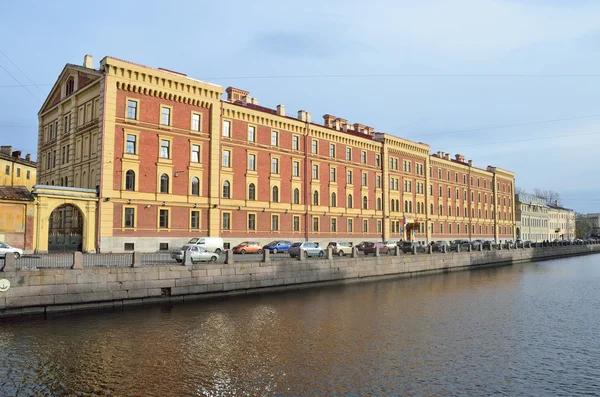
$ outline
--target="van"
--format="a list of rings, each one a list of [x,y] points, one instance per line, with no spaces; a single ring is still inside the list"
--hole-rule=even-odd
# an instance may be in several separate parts
[[[223,239],[219,237],[202,237],[200,238],[193,238],[186,243],[182,249],[184,250],[191,246],[201,247],[205,249],[210,252],[214,252],[218,254],[222,252],[224,248]]]

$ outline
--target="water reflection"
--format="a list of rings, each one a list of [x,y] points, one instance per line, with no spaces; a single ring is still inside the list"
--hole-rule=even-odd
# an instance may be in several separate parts
[[[597,339],[600,267],[593,256],[447,274],[238,298],[109,312],[54,316],[46,319],[11,320],[0,325],[1,394],[25,396],[161,396],[382,395],[430,396],[501,395],[578,395],[600,393],[600,372],[596,364],[600,349]]]

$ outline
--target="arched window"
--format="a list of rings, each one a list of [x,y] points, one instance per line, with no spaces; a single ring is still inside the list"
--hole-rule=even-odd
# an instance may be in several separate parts
[[[347,198],[347,206],[348,208],[352,208],[353,201],[352,196],[350,193]]]
[[[396,210],[395,207],[395,202],[392,198],[391,202],[391,206],[390,204],[391,210],[391,212],[394,212]]]
[[[89,188],[92,189],[96,188],[95,171],[92,169],[90,172],[90,183]]]
[[[412,205],[412,201],[409,201],[409,213],[412,213],[413,211]]]
[[[54,186],[54,180],[52,180],[51,183],[52,186]]]
[[[230,198],[230,182],[226,180],[223,183],[223,193],[222,191],[223,198]]]
[[[439,211],[438,215],[443,215],[443,207],[440,203],[439,207]]]
[[[405,200],[404,207],[404,212],[409,212],[408,202],[409,201]]]
[[[61,177],[60,184],[60,186],[64,186],[64,179],[65,178]]]
[[[300,192],[298,188],[295,188],[293,194],[293,203],[296,204],[300,204]]]
[[[380,197],[378,197],[377,200],[377,210],[381,210],[381,206],[382,202]]]
[[[275,202],[279,202],[279,190],[277,186],[274,186],[272,189],[272,201]]]
[[[400,204],[399,200],[395,200],[396,211],[400,212],[401,210]]]
[[[319,205],[319,194],[317,190],[316,189],[313,193],[313,205]]]
[[[432,204],[430,204],[430,214],[432,214],[433,216],[434,212],[434,205]]]
[[[331,194],[331,206],[335,207],[336,205],[337,207],[337,197],[335,192]]]
[[[84,188],[88,188],[88,182],[87,175],[86,171],[83,171],[82,176],[81,187]]]
[[[160,193],[169,193],[169,176],[166,174],[162,174],[160,180]]]
[[[132,191],[136,190],[135,189],[135,174],[133,170],[128,170],[126,173],[125,186],[125,190]]]
[[[251,183],[248,187],[248,200],[252,200],[252,201],[256,200],[256,189],[255,184]]]
[[[199,178],[195,177],[192,180],[192,195],[197,196],[201,195],[200,194]]]
[[[68,187],[69,186],[68,181],[68,177],[65,177],[65,185],[63,185]]]

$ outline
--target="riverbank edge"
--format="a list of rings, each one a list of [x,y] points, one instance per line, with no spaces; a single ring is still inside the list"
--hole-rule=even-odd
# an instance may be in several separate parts
[[[582,245],[539,248],[530,248],[496,251],[481,251],[458,253],[409,255],[351,258],[336,258],[332,260],[300,261],[295,260],[267,263],[236,263],[229,265],[157,266],[140,268],[113,267],[109,268],[58,269],[26,271],[1,272],[0,278],[7,278],[13,286],[6,292],[0,294],[0,317],[5,318],[23,316],[105,309],[112,309],[140,305],[160,304],[288,291],[351,283],[420,276],[485,267],[501,266],[552,259],[600,253],[600,245]]]

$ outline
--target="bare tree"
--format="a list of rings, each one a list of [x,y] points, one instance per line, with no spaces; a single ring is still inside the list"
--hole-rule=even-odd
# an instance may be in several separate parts
[[[559,193],[552,190],[543,189],[539,189],[537,187],[534,191],[534,195],[539,198],[545,200],[547,204],[551,204],[554,205],[558,203],[560,203],[561,199]]]
[[[515,188],[515,193],[518,194],[528,194],[528,193],[524,188],[517,186]]]
[[[593,222],[588,218],[585,215],[577,213],[576,216],[576,234],[578,238],[587,238],[591,236],[593,231]]]

